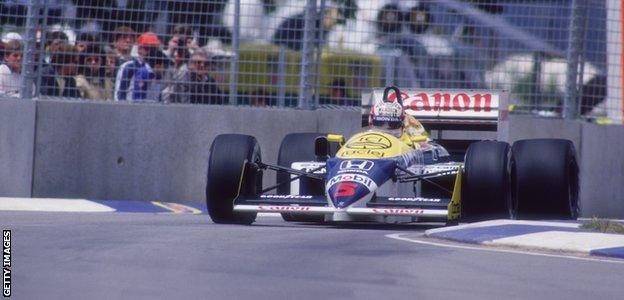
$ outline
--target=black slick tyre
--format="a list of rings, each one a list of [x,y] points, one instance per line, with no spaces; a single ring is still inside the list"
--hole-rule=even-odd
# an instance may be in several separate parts
[[[515,207],[511,192],[510,168],[513,162],[510,157],[510,145],[504,142],[492,141],[480,141],[471,144],[466,152],[464,173],[462,185],[462,221],[479,221],[491,219],[508,219],[514,217]]]
[[[518,141],[513,144],[512,150],[516,163],[513,170],[514,184],[514,195],[518,202],[518,217],[529,219],[576,219],[579,213],[578,192],[579,188],[578,167],[575,148],[571,141],[562,139],[531,139]]]
[[[285,136],[281,143],[278,154],[278,165],[286,167],[291,167],[292,162],[305,161],[314,161],[316,157],[314,151],[315,138],[326,135],[322,133],[292,133]],[[308,186],[306,194],[311,195],[324,195],[324,187],[322,181],[308,178],[300,178],[300,186]],[[290,222],[324,222],[324,216],[320,215],[319,216],[305,215],[293,213],[282,213],[281,215],[284,220]],[[286,195],[291,194],[291,189],[290,182],[279,186],[276,190],[277,194]],[[290,177],[290,173],[281,172],[277,172],[276,178],[277,182],[286,182]]]
[[[235,134],[223,134],[216,137],[211,146],[208,166],[206,192],[206,197],[208,212],[213,222],[228,224],[250,224],[254,222],[257,214],[256,212],[233,212],[233,202],[239,192],[239,184],[241,195],[256,196],[262,189],[262,172],[252,167],[244,162],[261,162],[260,148],[255,138],[251,136]],[[245,165],[243,180],[241,181],[242,172]]]

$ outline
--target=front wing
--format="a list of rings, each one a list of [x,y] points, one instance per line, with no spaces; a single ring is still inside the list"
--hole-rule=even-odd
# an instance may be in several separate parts
[[[433,218],[438,219],[445,218],[450,221],[459,219],[461,208],[461,179],[462,173],[461,167],[456,175],[452,198],[448,199],[437,199],[417,197],[409,198],[375,197],[363,207],[357,207],[337,208],[329,205],[325,196],[300,195],[261,195],[257,198],[237,198],[234,202],[234,211],[253,212],[290,213],[316,215],[323,215],[337,213],[345,213],[350,215],[391,216],[407,216],[423,218]]]

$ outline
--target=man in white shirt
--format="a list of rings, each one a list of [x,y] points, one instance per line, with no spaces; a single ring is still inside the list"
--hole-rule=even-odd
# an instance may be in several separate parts
[[[3,62],[0,66],[0,94],[4,94],[16,97],[20,97],[20,78],[22,59],[22,52],[23,46],[21,41],[17,40],[9,40],[5,45],[3,58]]]

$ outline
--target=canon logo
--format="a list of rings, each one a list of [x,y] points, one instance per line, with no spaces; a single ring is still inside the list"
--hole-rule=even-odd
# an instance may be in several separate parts
[[[402,92],[403,104],[405,109],[417,111],[455,111],[464,112],[462,111],[488,112],[492,111],[492,94],[486,93],[478,93],[470,95],[466,93],[448,93],[444,92],[432,93],[427,93],[421,92],[411,95]],[[396,95],[392,94],[388,98],[392,100],[396,99]]]

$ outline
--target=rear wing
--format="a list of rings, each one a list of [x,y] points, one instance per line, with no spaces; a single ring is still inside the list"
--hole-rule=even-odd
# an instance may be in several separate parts
[[[465,130],[488,131],[497,131],[499,120],[505,118],[508,113],[507,109],[509,97],[509,93],[504,90],[467,90],[453,89],[449,90],[408,88],[401,91],[405,113],[419,120],[427,130]],[[363,93],[362,98],[363,124],[367,123],[371,107],[378,102],[383,102],[384,89],[380,88],[368,93]],[[388,97],[389,101],[397,98],[393,91]]]

